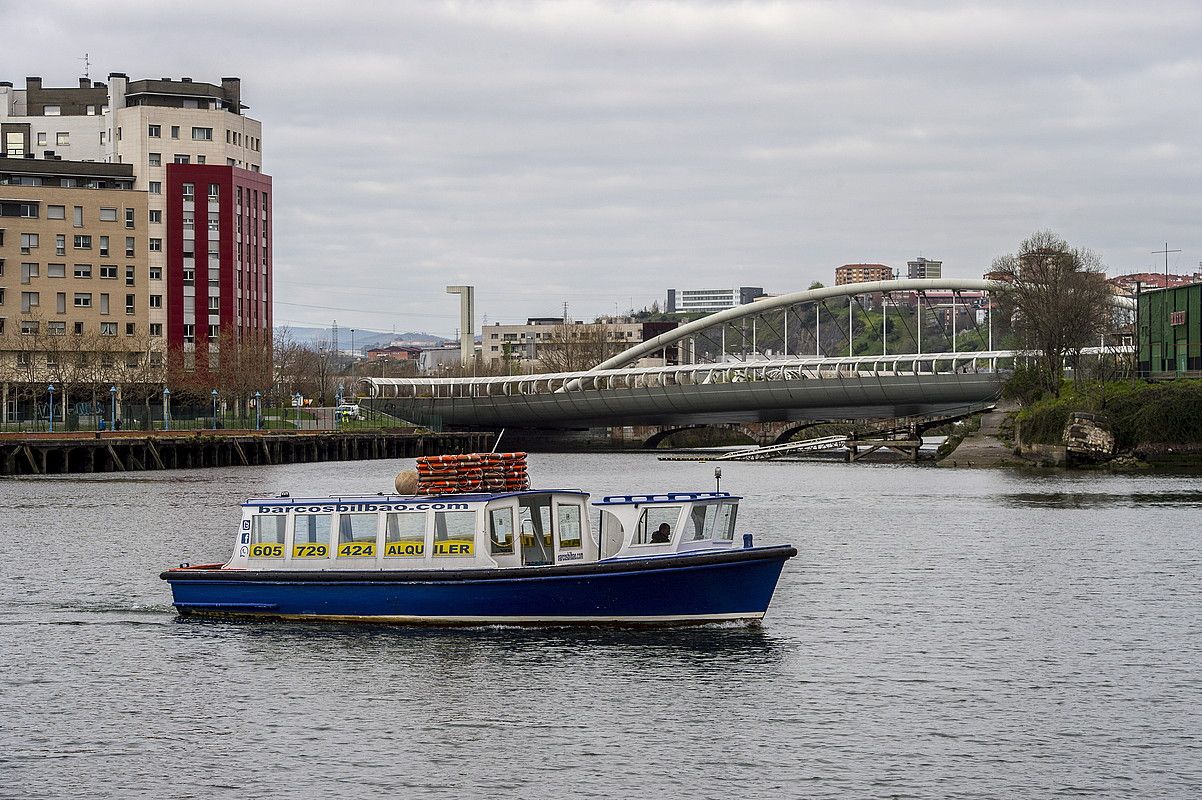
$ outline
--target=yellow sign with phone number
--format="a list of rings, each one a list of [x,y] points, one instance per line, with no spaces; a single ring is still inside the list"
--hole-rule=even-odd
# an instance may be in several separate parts
[[[373,558],[376,554],[376,546],[374,542],[345,542],[338,545],[337,555],[341,558]]]
[[[329,554],[329,545],[322,543],[300,543],[294,544],[292,556],[294,559],[315,558],[327,558]]]
[[[249,546],[249,558],[284,558],[284,545],[276,543],[256,543]]]

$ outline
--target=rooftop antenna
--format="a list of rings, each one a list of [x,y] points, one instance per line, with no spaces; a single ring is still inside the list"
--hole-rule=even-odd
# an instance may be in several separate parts
[[[1165,258],[1165,271],[1164,269],[1165,281],[1164,288],[1169,289],[1169,253],[1181,253],[1182,249],[1176,249],[1170,250],[1168,247],[1168,243],[1166,242],[1162,251],[1152,251],[1152,254],[1164,254]]]
[[[84,65],[84,77],[90,80],[90,57],[88,53],[85,53],[84,57],[77,59],[83,61]]]

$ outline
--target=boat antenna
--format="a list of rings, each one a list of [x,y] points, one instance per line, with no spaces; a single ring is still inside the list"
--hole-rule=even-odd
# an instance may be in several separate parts
[[[720,466],[716,466],[714,471],[715,485],[715,493],[720,492],[720,488],[722,475],[722,470]]]
[[[506,429],[502,428],[500,432],[495,439],[494,444],[492,448],[491,453],[496,453],[500,442],[504,434]]]

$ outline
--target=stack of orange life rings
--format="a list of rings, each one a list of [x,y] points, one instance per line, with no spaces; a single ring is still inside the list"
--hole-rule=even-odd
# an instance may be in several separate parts
[[[418,492],[424,494],[441,494],[489,491],[493,492],[523,490],[530,488],[526,464],[526,452],[510,453],[478,453],[421,457],[417,458]]]

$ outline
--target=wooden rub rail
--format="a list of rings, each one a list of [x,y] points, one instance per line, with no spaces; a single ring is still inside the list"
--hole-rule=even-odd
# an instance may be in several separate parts
[[[491,448],[494,434],[481,432],[428,434],[397,431],[353,432],[303,432],[289,433],[245,431],[154,433],[129,431],[116,432],[0,434],[0,476],[41,475],[286,464],[314,462],[383,459],[486,451]]]

